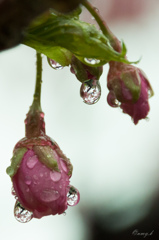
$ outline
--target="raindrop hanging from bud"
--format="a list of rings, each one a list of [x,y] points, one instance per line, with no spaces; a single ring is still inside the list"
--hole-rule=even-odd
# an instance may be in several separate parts
[[[101,94],[101,87],[99,81],[95,80],[89,80],[88,82],[82,83],[80,90],[80,95],[83,99],[83,101],[87,104],[91,105],[96,103],[100,98]]]
[[[84,58],[85,62],[92,65],[99,64],[100,62],[100,60],[98,59],[88,58]]]
[[[80,195],[78,190],[72,186],[69,186],[69,192],[67,194],[67,203],[69,206],[73,206],[77,205],[80,199]]]
[[[52,68],[56,70],[63,69],[64,67],[59,63],[52,59],[48,58],[47,59],[49,64]]]
[[[107,101],[110,106],[113,107],[120,107],[120,104],[118,100],[117,100],[115,95],[113,91],[110,91],[107,97]]]
[[[13,186],[12,185],[11,192],[13,196],[16,196],[16,193]]]
[[[13,186],[12,185],[11,192],[12,194],[15,198],[17,200],[16,192],[15,191]]]
[[[30,221],[33,217],[33,213],[31,212],[30,212],[23,207],[20,203],[21,202],[16,201],[14,209],[14,215],[16,219],[16,220],[22,223],[26,223]]]

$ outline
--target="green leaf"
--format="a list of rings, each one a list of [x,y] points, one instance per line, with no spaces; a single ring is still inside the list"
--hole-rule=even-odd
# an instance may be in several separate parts
[[[50,14],[46,14],[42,16],[35,21],[31,25],[24,33],[24,39],[23,43],[29,46],[34,48],[38,51],[55,60],[62,64],[64,66],[69,65],[71,60],[71,53],[73,54],[83,62],[87,65],[92,66],[86,62],[85,63],[85,58],[91,58],[101,60],[98,64],[93,65],[94,67],[104,65],[102,64],[111,61],[117,61],[121,62],[130,63],[126,58],[125,60],[126,48],[123,43],[123,48],[121,53],[116,52],[111,46],[109,41],[101,32],[96,29],[94,25],[86,23],[74,18],[70,18],[70,16],[62,15],[57,15],[52,13]]]

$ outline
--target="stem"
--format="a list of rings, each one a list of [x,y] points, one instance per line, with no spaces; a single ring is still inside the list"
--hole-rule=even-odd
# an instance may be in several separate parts
[[[45,130],[44,115],[42,112],[41,107],[41,92],[42,74],[42,59],[41,54],[37,52],[36,54],[37,60],[37,62],[36,82],[34,95],[33,102],[27,115],[27,117],[25,121],[25,128],[26,136],[28,139],[38,137],[45,134]]]
[[[42,76],[42,60],[41,53],[38,53],[37,51],[36,55],[37,59],[36,66],[36,82],[34,95],[33,102],[31,108],[33,110],[43,111],[41,109],[41,92]]]
[[[83,7],[84,5],[85,7],[91,14],[95,19],[103,33],[109,40],[111,44],[114,49],[115,50],[119,52],[121,51],[121,46],[120,42],[117,38],[111,31],[104,20],[102,18],[98,12],[97,12],[95,7],[93,7],[91,3],[86,0],[85,1],[83,0],[82,3]]]

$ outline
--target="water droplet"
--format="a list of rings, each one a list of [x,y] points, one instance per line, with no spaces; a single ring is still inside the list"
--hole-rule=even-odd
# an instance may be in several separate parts
[[[148,98],[151,98],[153,95],[153,90],[152,89],[148,89]]]
[[[33,213],[25,209],[20,203],[21,202],[16,201],[14,209],[14,215],[17,221],[18,221],[22,223],[26,223],[30,221],[33,217]]]
[[[99,9],[95,7],[92,8],[97,12],[99,12]]]
[[[12,186],[11,190],[11,194],[14,196],[16,196],[16,193],[13,186]]]
[[[92,65],[99,64],[100,62],[100,60],[98,59],[88,58],[84,58],[85,62]]]
[[[63,216],[66,216],[66,212],[63,212]]]
[[[58,191],[49,189],[46,189],[42,191],[40,195],[41,200],[47,203],[57,200],[60,196],[59,192]]]
[[[61,168],[62,166],[63,171],[67,173],[68,171],[67,166],[64,160],[62,158],[60,162],[61,164]]]
[[[73,206],[77,205],[80,199],[80,195],[78,190],[72,186],[69,186],[69,192],[67,194],[67,203],[69,206]]]
[[[12,185],[11,192],[11,193],[15,198],[17,201],[18,197],[16,195],[16,193],[13,186]]]
[[[28,179],[24,182],[28,185],[32,184],[31,183],[31,180]]]
[[[119,107],[120,106],[120,102],[116,99],[113,99],[115,100],[111,103],[112,105],[112,107]]]
[[[61,173],[59,172],[50,172],[51,181],[52,179],[54,182],[58,182],[61,178]]]
[[[28,158],[26,164],[29,169],[33,169],[36,164],[38,161],[38,159],[36,155],[33,156]]]
[[[38,180],[38,176],[37,175],[33,175],[33,178],[34,180]]]
[[[52,59],[48,58],[47,57],[49,65],[54,69],[56,70],[65,68],[59,63]]]
[[[44,113],[42,111],[40,114],[41,118],[44,118]]]
[[[110,106],[113,107],[119,107],[120,106],[120,102],[117,100],[115,95],[113,91],[110,91],[107,97],[107,101]]]
[[[99,81],[95,80],[90,80],[90,81],[83,83],[82,84],[80,90],[80,95],[83,99],[83,101],[87,104],[91,105],[96,103],[100,98],[101,94],[101,87]]]
[[[93,7],[94,11],[97,11],[95,12],[99,13],[99,9],[95,7]],[[92,20],[96,20],[95,19],[92,15],[91,19],[92,17]]]

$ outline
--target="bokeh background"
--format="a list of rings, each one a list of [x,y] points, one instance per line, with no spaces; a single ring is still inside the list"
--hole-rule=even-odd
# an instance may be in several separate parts
[[[120,110],[109,107],[106,101],[108,91],[106,87],[106,78],[109,66],[104,66],[104,71],[100,81],[102,88],[102,95],[100,101],[93,106],[85,105],[79,95],[80,83],[70,72],[68,66],[62,70],[54,70],[49,66],[45,57],[43,57],[43,73],[42,108],[45,113],[46,131],[60,146],[64,153],[71,159],[74,169],[71,184],[79,189],[81,196],[80,204],[73,208],[69,207],[65,215],[44,217],[40,220],[34,219],[27,224],[20,224],[14,219],[13,212],[15,200],[11,193],[11,182],[5,171],[10,162],[13,148],[17,141],[24,137],[24,120],[32,100],[35,81],[35,51],[22,45],[0,53],[0,154],[1,158],[0,169],[0,208],[0,239],[26,240],[30,239],[47,240],[90,240],[143,239],[141,238],[159,240],[159,116],[159,28],[159,2],[155,0],[97,0],[93,2],[118,38],[124,40],[128,49],[128,58],[133,61],[142,58],[138,66],[144,70],[150,81],[155,93],[150,102],[151,109],[147,120],[141,120],[136,127],[130,117],[124,114]],[[81,18],[95,23],[86,11]]]

